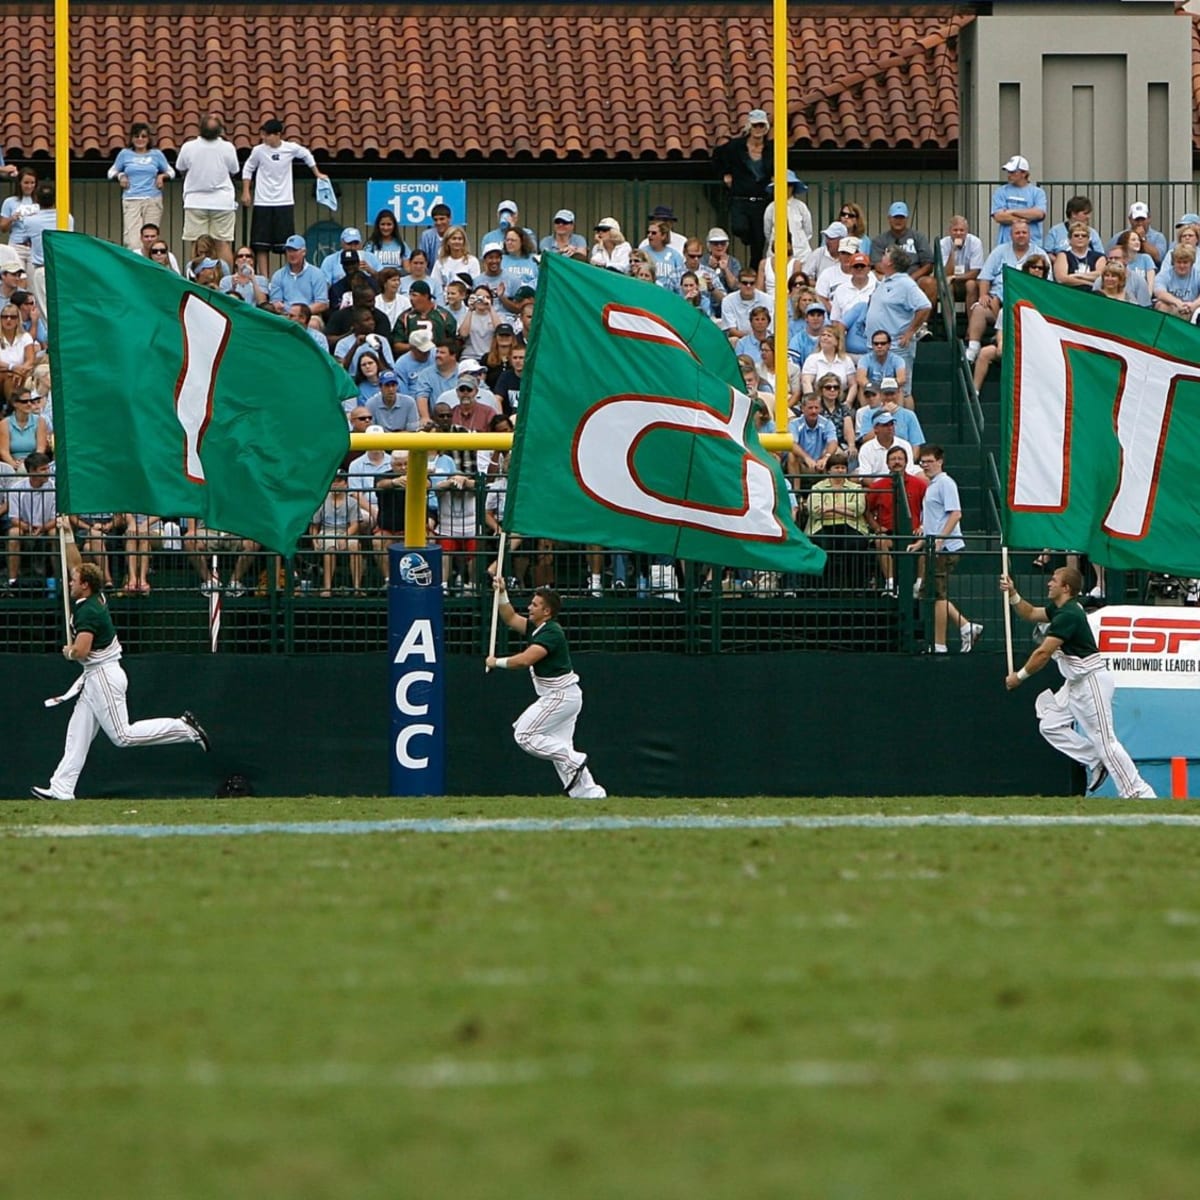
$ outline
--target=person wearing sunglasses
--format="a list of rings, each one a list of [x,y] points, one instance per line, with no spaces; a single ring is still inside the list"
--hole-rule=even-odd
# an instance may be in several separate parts
[[[19,473],[23,472],[25,459],[31,453],[45,454],[48,448],[49,436],[47,422],[35,409],[35,399],[28,386],[20,386],[13,390],[11,414],[0,421],[0,460]]]
[[[857,237],[859,241],[859,251],[871,258],[872,254],[872,240],[867,232],[864,209],[856,202],[850,201],[842,203],[835,218],[846,227],[848,236]]]
[[[20,310],[16,304],[9,302],[0,307],[0,387],[3,400],[11,400],[15,391],[24,386],[33,368],[36,348],[33,337],[22,327]]]

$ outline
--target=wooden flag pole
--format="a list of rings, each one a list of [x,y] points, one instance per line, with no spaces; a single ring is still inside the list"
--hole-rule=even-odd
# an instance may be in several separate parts
[[[58,527],[60,546],[60,574],[59,585],[62,597],[67,642],[71,642],[71,616],[70,573],[68,565],[67,539],[70,527],[69,518],[64,517],[58,521]]]
[[[1014,666],[1012,624],[1012,606],[1008,602],[1008,595],[1006,592],[1004,606],[1004,623],[1007,670],[1010,675],[1014,672]],[[1007,546],[1002,546],[1001,550],[1002,558],[1002,571],[1005,576],[1009,577],[1009,552]]]
[[[488,656],[495,656],[498,628],[498,613],[500,601],[500,590],[493,585],[493,599]],[[500,533],[497,558],[495,580],[504,580],[503,568],[507,531],[502,528]],[[485,673],[489,673],[491,668],[486,666]]]

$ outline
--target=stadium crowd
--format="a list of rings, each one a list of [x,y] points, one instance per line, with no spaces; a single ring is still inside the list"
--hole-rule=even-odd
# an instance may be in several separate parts
[[[311,152],[271,118],[241,162],[217,115],[207,114],[170,164],[145,123],[135,123],[107,175],[121,191],[123,244],[156,266],[302,325],[317,346],[340,361],[359,388],[345,410],[351,431],[511,431],[519,417],[522,371],[544,255],[561,254],[672,292],[710,317],[727,335],[762,429],[770,424],[777,392],[786,392],[792,448],[783,457],[801,527],[832,553],[826,582],[894,593],[895,503],[908,507],[904,529],[921,535],[924,484],[945,476],[938,447],[927,447],[914,391],[916,352],[938,300],[934,247],[902,199],[889,203],[884,227],[870,231],[863,207],[848,200],[824,228],[816,229],[803,181],[789,170],[785,213],[776,216],[768,115],[755,108],[740,135],[714,149],[714,159],[728,194],[729,229],[682,230],[672,208],[658,205],[629,237],[611,215],[583,221],[563,207],[540,238],[513,198],[497,204],[494,227],[475,240],[445,204],[432,207],[429,228],[404,230],[388,208],[342,230],[338,247],[314,264],[293,216],[296,164],[330,185]],[[966,349],[979,388],[999,353],[1005,265],[1195,322],[1200,311],[1200,215],[1187,213],[1175,222],[1173,243],[1155,227],[1145,202],[1130,204],[1127,226],[1105,239],[1092,226],[1088,197],[1074,196],[1055,225],[1026,158],[1013,156],[991,202],[991,251],[962,215],[953,216],[939,245],[947,283],[966,311]],[[0,211],[0,358],[0,534],[6,541],[9,587],[31,570],[53,584],[53,401],[46,355],[49,343],[42,233],[58,226],[53,180],[0,162],[14,189]],[[407,453],[350,454],[310,527],[314,591],[331,596],[344,573],[351,592],[387,582],[386,545],[402,535]],[[111,584],[135,595],[149,592],[151,555],[160,548],[188,554],[204,591],[223,586],[236,594],[259,577],[260,548],[249,541],[164,514],[97,513],[72,516],[81,549]],[[448,588],[469,592],[480,586],[481,561],[504,513],[505,453],[442,452],[431,462],[427,525],[446,551]],[[676,595],[675,566],[595,546],[586,548],[586,592],[636,588],[670,599]],[[559,546],[513,540],[510,571],[521,585],[555,584]],[[182,175],[182,246],[161,238],[165,182]],[[774,244],[786,238],[787,329],[774,328]],[[730,570],[719,583],[737,590],[792,590],[794,581]],[[239,189],[250,215],[248,243],[235,243]],[[233,571],[223,584],[212,574],[211,555],[231,554]],[[745,263],[733,253],[735,237],[747,248]]]

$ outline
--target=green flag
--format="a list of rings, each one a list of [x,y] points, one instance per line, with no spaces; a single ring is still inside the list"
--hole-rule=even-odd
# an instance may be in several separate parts
[[[1005,325],[1002,389],[1001,447],[1006,504],[1002,506],[1005,539],[1010,546],[1086,552],[1094,563],[1118,569],[1144,569],[1191,577],[1200,577],[1200,486],[1197,482],[1195,447],[1200,444],[1200,330],[1183,320],[1006,269],[1004,273]]]
[[[351,378],[298,324],[256,309],[237,298],[189,283],[174,273],[120,247],[76,233],[48,232],[45,236],[59,507],[64,512],[121,511],[202,518],[209,527],[250,538],[282,554],[292,553],[348,449],[348,430],[340,400],[357,394]]]
[[[777,459],[762,448],[754,431],[752,405],[726,338],[709,317],[663,289],[552,254],[543,260],[511,462],[504,523],[513,532],[731,566],[820,574],[826,557],[793,523],[791,495]]]

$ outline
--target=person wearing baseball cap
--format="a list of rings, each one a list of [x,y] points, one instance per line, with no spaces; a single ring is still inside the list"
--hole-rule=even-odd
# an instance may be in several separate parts
[[[348,268],[366,271],[373,279],[383,267],[374,253],[364,248],[361,230],[356,227],[345,227],[342,232],[339,247],[324,256],[320,264],[320,268],[330,286],[345,278]]]
[[[593,265],[625,274],[629,271],[631,248],[624,238],[618,221],[612,217],[604,217],[594,225],[594,244],[591,251],[590,260]]]
[[[481,240],[481,246],[494,241],[504,245],[504,234],[511,228],[523,229],[534,248],[538,246],[538,236],[533,229],[521,225],[519,208],[517,202],[511,199],[504,199],[497,204],[497,227],[485,233]]]
[[[588,255],[587,241],[576,231],[575,213],[571,210],[563,208],[555,213],[553,219],[554,230],[552,234],[542,239],[538,246],[541,253],[559,254],[584,261]]]
[[[848,324],[847,315],[860,304],[868,303],[879,281],[871,270],[869,257],[860,251],[855,251],[845,260],[847,275],[836,281],[829,294],[830,304],[830,320],[844,325]],[[847,241],[857,241],[857,239],[843,239],[843,244]]]
[[[755,107],[748,114],[741,134],[714,148],[713,159],[728,193],[729,203],[729,227],[734,236],[742,240],[748,247],[748,266],[756,271],[764,253],[766,242],[764,219],[770,196],[767,184],[771,177],[774,152],[769,119],[765,110]]]
[[[842,221],[833,221],[821,231],[822,243],[810,252],[803,260],[803,271],[810,279],[815,280],[831,267],[841,268],[838,253],[841,238],[848,236],[848,229]]]
[[[925,234],[914,229],[910,224],[910,207],[904,200],[896,200],[888,207],[888,228],[871,239],[871,263],[879,271],[885,251],[896,249],[903,251],[910,265],[906,270],[932,305],[936,303],[937,291],[933,270],[934,256],[931,242]]]
[[[306,261],[307,244],[302,236],[293,234],[284,241],[285,264],[271,276],[268,292],[269,306],[280,315],[286,313],[291,305],[299,303],[307,305],[313,315],[322,315],[329,309],[329,282],[324,273]]]
[[[1029,222],[1031,244],[1040,248],[1043,237],[1043,222],[1049,207],[1045,191],[1030,182],[1030,163],[1022,155],[1014,155],[1002,165],[1008,181],[994,192],[991,204],[991,218],[998,228],[996,245],[1004,245],[1011,241],[1010,225],[1014,219],[1020,218]]]
[[[710,293],[711,304],[718,310],[726,295],[737,291],[739,275],[742,269],[740,261],[730,253],[730,240],[728,232],[720,227],[713,227],[708,230],[706,238],[706,251],[701,260],[697,273],[702,278]]]
[[[1127,227],[1116,234],[1104,249],[1110,252],[1124,234],[1130,231],[1136,232],[1141,240],[1141,251],[1150,257],[1156,268],[1161,268],[1166,258],[1169,247],[1169,240],[1166,235],[1152,226],[1150,207],[1143,201],[1133,201],[1129,207]]]

